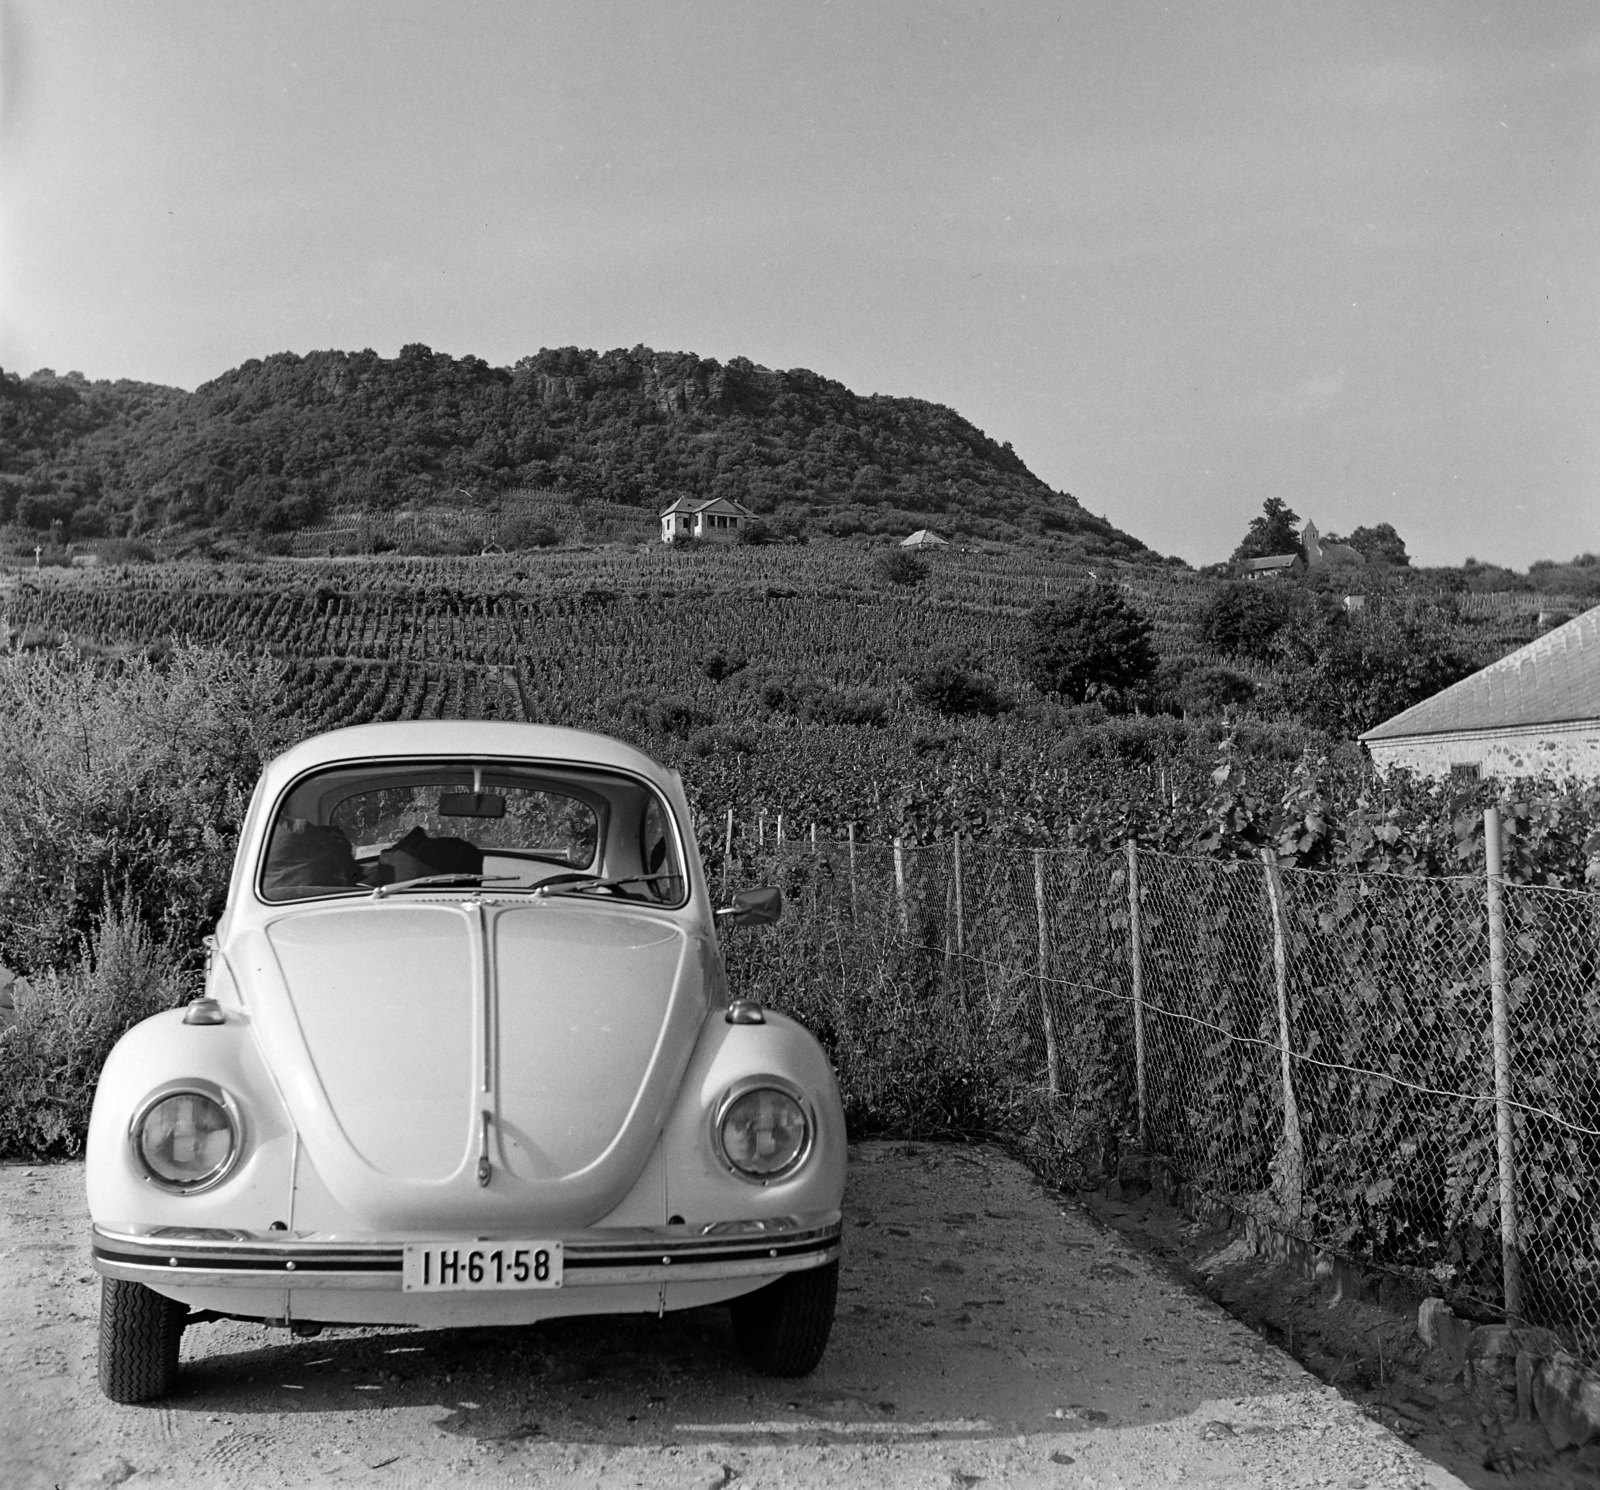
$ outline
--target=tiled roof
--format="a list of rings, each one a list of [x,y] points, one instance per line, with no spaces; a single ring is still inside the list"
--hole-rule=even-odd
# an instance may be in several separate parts
[[[1299,560],[1300,555],[1292,553],[1290,554],[1276,555],[1242,561],[1241,569],[1251,571],[1274,570],[1289,567]]]
[[[664,517],[675,512],[699,513],[708,511],[731,513],[743,516],[753,516],[749,509],[729,499],[718,497],[707,499],[696,499],[685,497],[679,497],[669,506],[661,510],[658,516]]]
[[[1553,629],[1512,653],[1362,734],[1362,740],[1390,740],[1416,736],[1582,721],[1600,721],[1600,607],[1596,607]]]

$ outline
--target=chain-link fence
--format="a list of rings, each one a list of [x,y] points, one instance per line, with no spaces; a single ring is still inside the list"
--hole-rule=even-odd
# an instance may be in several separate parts
[[[734,987],[805,1021],[831,1049],[853,1124],[906,1134],[1005,1133],[1053,1177],[1091,1181],[1113,1171],[1120,1149],[1162,1155],[1201,1192],[1362,1263],[1426,1274],[1449,1296],[1556,1328],[1579,1353],[1600,1360],[1600,894],[1506,884],[1498,875],[1444,879],[1332,874],[1136,851],[1114,856],[1002,849],[953,840],[925,847],[822,842],[734,855],[731,883],[779,882],[788,902],[779,928],[727,938]]]

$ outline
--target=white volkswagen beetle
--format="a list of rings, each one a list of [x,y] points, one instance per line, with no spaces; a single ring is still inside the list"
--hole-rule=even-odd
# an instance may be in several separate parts
[[[248,812],[202,998],[132,1028],[109,1056],[95,1098],[86,1156],[93,1254],[102,1282],[98,1379],[113,1401],[146,1401],[172,1390],[184,1326],[222,1317],[262,1321],[312,1335],[326,1324],[444,1326],[522,1324],[559,1315],[672,1311],[731,1300],[736,1341],[751,1366],[777,1376],[810,1372],[825,1350],[835,1307],[846,1137],[837,1083],[823,1051],[799,1024],[728,994],[716,920],[761,924],[777,917],[777,891],[749,891],[713,911],[679,778],[640,752],[605,737],[558,728],[496,723],[413,722],[348,728],[305,741],[267,766]]]

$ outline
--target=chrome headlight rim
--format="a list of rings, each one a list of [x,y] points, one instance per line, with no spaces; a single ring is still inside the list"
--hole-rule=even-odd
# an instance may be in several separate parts
[[[164,1083],[151,1090],[134,1110],[127,1132],[128,1145],[134,1165],[146,1182],[172,1194],[193,1195],[215,1188],[227,1180],[237,1167],[246,1147],[246,1130],[241,1107],[231,1093],[216,1083],[200,1078],[186,1078]],[[180,1095],[198,1096],[210,1101],[222,1109],[232,1128],[233,1142],[227,1158],[210,1172],[192,1181],[175,1181],[153,1171],[142,1152],[141,1135],[144,1122],[158,1103]]]
[[[712,1151],[724,1169],[745,1183],[761,1188],[788,1180],[803,1168],[815,1147],[817,1131],[815,1111],[808,1095],[794,1082],[776,1075],[761,1075],[742,1078],[730,1085],[712,1109],[709,1134]],[[794,1158],[781,1169],[765,1175],[752,1174],[738,1167],[727,1154],[722,1139],[723,1123],[733,1105],[744,1096],[759,1090],[774,1090],[794,1101],[800,1110],[805,1124],[805,1137]]]

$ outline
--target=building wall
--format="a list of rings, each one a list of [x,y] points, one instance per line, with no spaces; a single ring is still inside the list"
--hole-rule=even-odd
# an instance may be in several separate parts
[[[1382,773],[1396,766],[1437,778],[1449,777],[1454,766],[1476,766],[1480,775],[1508,780],[1519,777],[1549,777],[1560,781],[1575,780],[1600,783],[1600,719],[1576,724],[1412,737],[1408,739],[1368,742],[1375,767]]]
[[[700,540],[715,543],[732,543],[737,541],[740,518],[730,515],[724,515],[727,525],[722,528],[711,523],[711,514],[699,516],[695,537]]]

